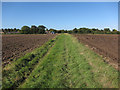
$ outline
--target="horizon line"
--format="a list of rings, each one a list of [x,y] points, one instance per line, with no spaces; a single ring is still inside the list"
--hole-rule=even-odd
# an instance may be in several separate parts
[[[82,26],[84,27],[78,27],[80,28],[75,27],[71,29],[59,29],[53,28],[49,28],[45,27],[48,29],[63,30],[72,30],[76,28],[78,29],[82,28],[95,29],[104,30],[105,28],[109,28],[111,30],[116,29],[117,30],[119,29],[107,27],[102,28],[92,27],[88,27]],[[15,28],[17,27],[11,28],[3,28],[3,27],[0,29],[15,29],[13,28],[20,29],[23,27],[23,26],[21,28]],[[32,27],[30,26],[35,26],[33,25],[29,26],[28,25],[24,25],[25,26]],[[40,26],[38,25],[39,26],[35,25],[36,27]],[[43,26],[45,26],[44,24]]]

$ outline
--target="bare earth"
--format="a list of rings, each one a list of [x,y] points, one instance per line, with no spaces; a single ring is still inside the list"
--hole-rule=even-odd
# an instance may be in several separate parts
[[[14,59],[15,59],[34,49],[41,46],[42,45],[49,40],[55,37],[57,35],[48,34],[50,35],[43,35],[37,34],[39,35],[2,35],[2,56],[3,64],[7,64],[8,63]]]
[[[119,37],[120,37],[119,35],[86,35],[76,34],[73,36],[77,37],[78,40],[83,43],[87,46],[88,44],[89,48],[90,46],[92,50],[105,57],[105,58],[109,58],[109,60],[107,61],[114,63],[116,63],[118,67],[118,62],[120,61],[118,50],[119,47],[117,46],[120,46],[120,43],[118,43],[120,39]]]

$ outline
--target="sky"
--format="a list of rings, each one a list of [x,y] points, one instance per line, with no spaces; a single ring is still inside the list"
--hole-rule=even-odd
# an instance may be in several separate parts
[[[119,2],[120,0],[2,0],[2,2]]]
[[[97,28],[101,29],[105,28],[116,29],[118,30],[118,2],[2,2],[2,27],[5,28],[20,28],[25,25],[29,26],[34,25],[38,26],[39,25],[43,25],[47,27],[48,29],[52,28],[60,30],[61,29],[67,30],[71,30],[75,28],[87,27],[88,28]]]

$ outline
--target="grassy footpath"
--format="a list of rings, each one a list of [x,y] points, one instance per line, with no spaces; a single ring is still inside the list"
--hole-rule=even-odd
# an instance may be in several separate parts
[[[15,60],[12,62],[13,63],[8,65],[4,68],[3,69],[3,74],[2,72],[3,80],[2,87],[5,88],[13,88],[17,87],[24,82],[27,77],[29,76],[36,66],[41,60],[43,57],[44,56],[45,56],[48,51],[54,44],[57,38],[56,36],[56,38],[49,41],[43,45],[39,48],[38,48],[22,57],[17,60]]]
[[[25,82],[18,86],[21,88],[118,88],[118,74],[117,70],[116,70],[109,65],[103,61],[102,57],[99,56],[88,48],[86,47],[82,44],[77,41],[76,38],[75,38],[68,34],[64,34],[60,35],[56,42],[56,44],[51,49],[47,55],[40,61],[36,67],[25,81]]]

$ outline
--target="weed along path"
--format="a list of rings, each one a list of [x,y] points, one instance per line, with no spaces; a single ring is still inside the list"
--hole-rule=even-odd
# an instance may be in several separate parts
[[[57,36],[54,40],[51,40],[45,44],[41,47],[32,52],[27,54],[11,64],[7,66],[3,69],[3,88],[9,88],[13,87],[24,88],[118,88],[118,71],[103,61],[102,57],[101,57],[89,49],[89,48],[82,44],[78,42],[76,38],[69,34],[62,34]]]
[[[68,34],[61,34],[63,35],[59,35],[57,41],[56,39],[55,45],[51,48],[46,56],[40,60],[40,61],[35,68],[27,78],[20,86],[19,84],[19,88],[118,88],[118,74],[117,70],[112,67],[103,61],[102,57],[99,56],[88,48],[86,47],[82,44],[77,41],[77,39]]]

